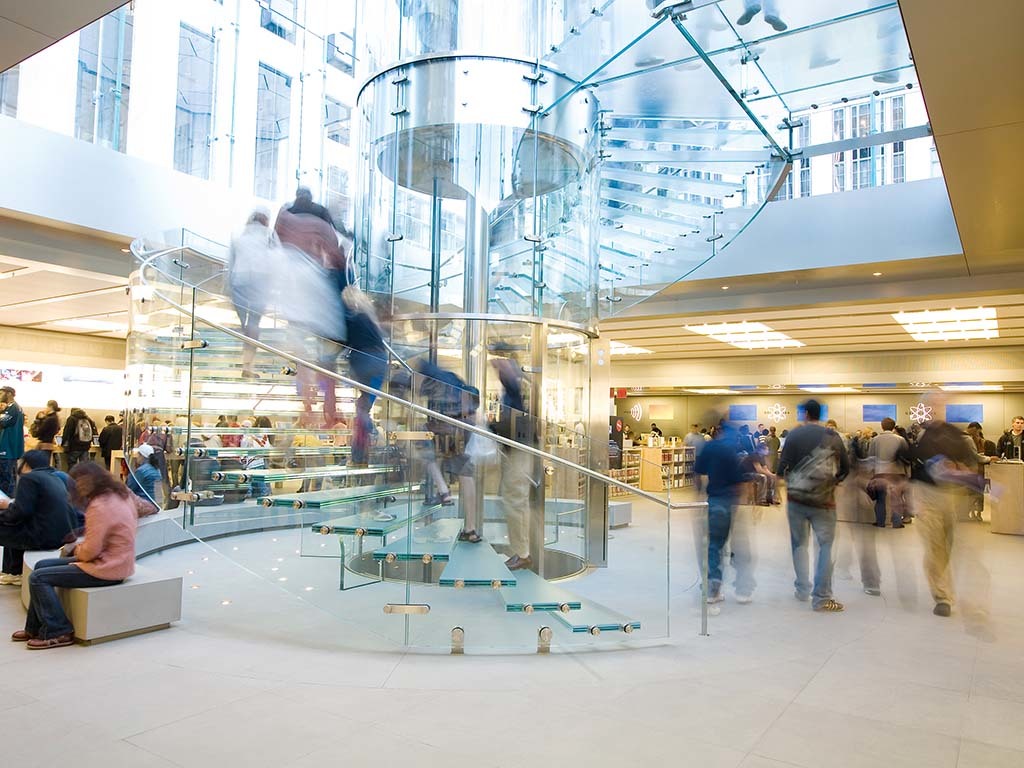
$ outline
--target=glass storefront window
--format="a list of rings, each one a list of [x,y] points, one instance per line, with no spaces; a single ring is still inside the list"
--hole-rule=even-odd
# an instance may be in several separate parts
[[[277,36],[290,42],[295,42],[296,0],[258,0],[261,7],[261,26],[268,31]]]
[[[291,95],[291,78],[262,63],[259,65],[256,125],[254,195],[268,199],[277,198],[278,180],[283,174],[283,166],[288,162],[288,144],[290,129]]]
[[[121,9],[83,28],[79,37],[78,86],[75,137],[120,151],[125,151],[129,101],[133,22],[132,11]]]
[[[19,71],[17,66],[0,74],[0,114],[11,117],[15,117],[17,112],[17,108],[19,85]]]
[[[212,131],[215,45],[212,37],[182,24],[180,28],[174,155],[174,169],[204,179],[209,178],[210,164],[210,142]]]

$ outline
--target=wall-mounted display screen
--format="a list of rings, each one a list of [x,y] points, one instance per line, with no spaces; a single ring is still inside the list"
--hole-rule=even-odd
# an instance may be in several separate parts
[[[897,406],[894,404],[866,404],[862,406],[862,419],[865,424],[871,424],[879,422],[885,418],[897,419]]]
[[[971,422],[983,423],[983,404],[947,404],[945,411],[945,421],[952,423],[960,423],[967,424]]]
[[[757,405],[729,405],[729,420],[743,422],[757,422]]]

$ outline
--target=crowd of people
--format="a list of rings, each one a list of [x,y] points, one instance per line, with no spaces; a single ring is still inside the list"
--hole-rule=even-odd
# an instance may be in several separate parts
[[[810,399],[804,405],[805,423],[775,439],[773,429],[735,428],[724,420],[707,430],[707,441],[697,425],[692,425],[688,443],[697,449],[695,472],[706,478],[709,604],[723,602],[723,553],[728,549],[735,572],[736,602],[750,602],[755,584],[749,538],[743,527],[733,525],[746,488],[754,487],[756,503],[779,503],[773,488],[777,480],[784,482],[796,597],[819,612],[839,612],[845,608],[833,595],[834,549],[837,539],[837,493],[848,493],[855,510],[863,493],[874,503],[874,527],[901,529],[916,519],[924,545],[924,568],[937,616],[950,617],[955,601],[951,569],[955,524],[966,503],[970,519],[980,519],[984,501],[984,465],[996,456],[1013,458],[1024,433],[1024,418],[1014,418],[1012,427],[996,445],[985,439],[980,424],[972,422],[965,431],[935,418],[903,430],[890,418],[882,419],[879,432],[866,428],[849,436],[841,433],[833,420],[821,423],[821,405]],[[856,537],[863,589],[868,595],[881,596],[881,584],[874,537]],[[811,563],[812,537],[815,553]]]

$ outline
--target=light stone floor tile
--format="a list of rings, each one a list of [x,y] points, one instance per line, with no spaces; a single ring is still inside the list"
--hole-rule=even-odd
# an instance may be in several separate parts
[[[974,741],[965,738],[961,744],[959,759],[956,768],[1019,768],[1024,765],[1024,752]]]
[[[903,726],[898,726],[834,711],[819,706],[811,707],[793,704],[751,751],[759,755],[809,768],[921,768],[955,768],[959,741],[955,737]]]
[[[963,733],[964,738],[1024,752],[1024,703],[972,695],[967,708]]]
[[[96,766],[282,766],[415,764],[520,768],[523,764],[604,766],[673,765],[730,768],[992,768],[1024,764],[1024,666],[1024,609],[1015,598],[1024,560],[1024,538],[990,536],[986,526],[961,526],[957,540],[982,553],[964,583],[976,600],[1001,607],[983,622],[935,618],[920,570],[920,539],[879,534],[884,597],[874,599],[861,593],[856,558],[848,556],[851,579],[836,581],[836,595],[848,605],[843,615],[817,615],[792,599],[792,573],[784,522],[778,510],[768,510],[757,532],[759,590],[749,607],[728,600],[710,621],[710,637],[700,637],[691,527],[673,519],[672,636],[625,649],[611,636],[601,636],[601,651],[558,645],[550,656],[470,651],[463,657],[395,646],[396,625],[379,611],[389,584],[347,592],[303,593],[309,563],[292,562],[297,535],[261,534],[167,551],[146,566],[187,575],[184,621],[170,630],[95,646],[31,653],[19,644],[0,642],[0,764],[26,768],[69,759]],[[0,624],[10,632],[25,621],[16,590],[0,590]],[[634,528],[616,532],[616,546],[650,535],[641,508]],[[283,585],[268,578],[280,555],[293,579]],[[81,691],[99,691],[107,706],[81,707]],[[493,604],[494,594],[465,595],[463,607]],[[613,589],[608,570],[592,579],[596,593]],[[435,627],[418,627],[432,633],[452,618],[437,610]],[[372,615],[376,634],[360,626],[360,617]]]

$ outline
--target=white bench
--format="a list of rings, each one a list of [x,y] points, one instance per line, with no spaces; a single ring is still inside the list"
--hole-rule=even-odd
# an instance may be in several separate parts
[[[171,622],[181,620],[183,578],[179,576],[163,576],[136,564],[135,574],[121,584],[102,587],[65,589],[58,587],[58,593],[65,610],[74,627],[75,638],[80,642],[89,644],[168,628]],[[36,563],[41,560],[59,556],[58,552],[37,552],[26,552],[21,590],[22,603],[27,609],[29,601],[29,577]]]

